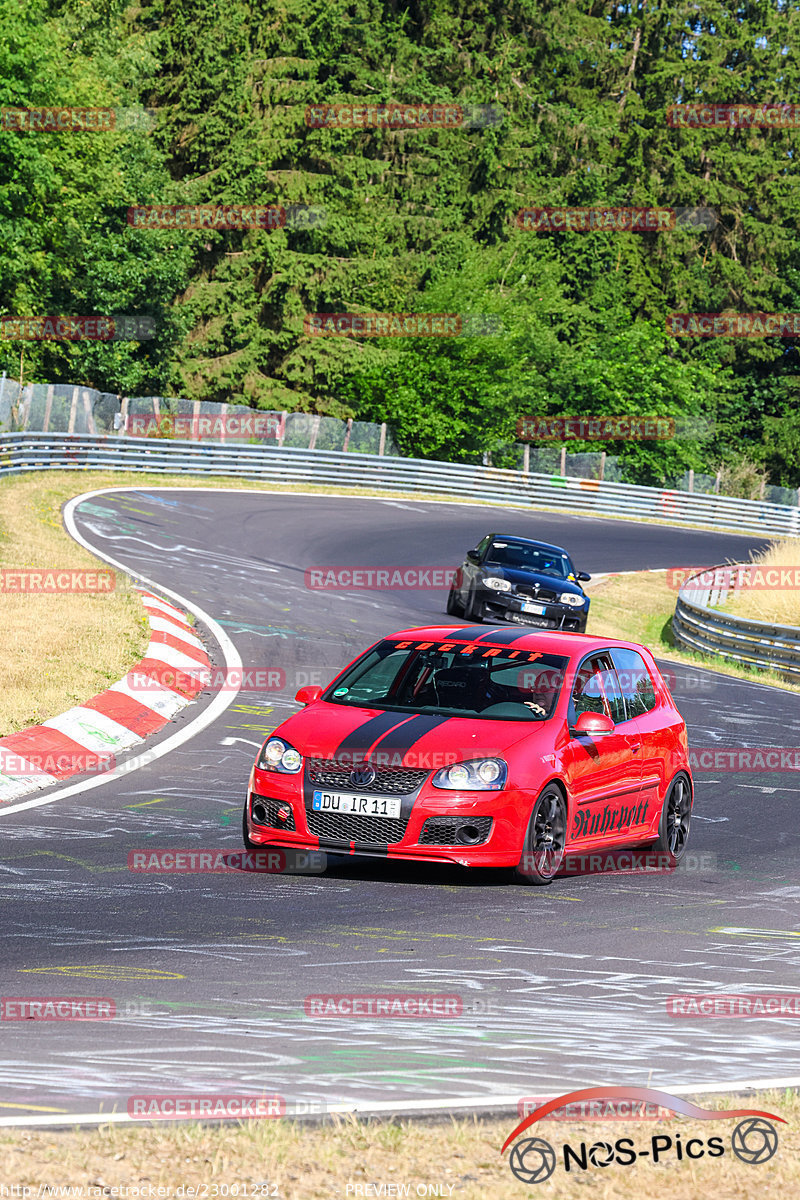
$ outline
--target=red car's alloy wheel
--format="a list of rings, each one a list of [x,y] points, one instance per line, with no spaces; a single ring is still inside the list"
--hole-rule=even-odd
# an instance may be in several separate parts
[[[549,785],[538,798],[533,809],[526,834],[521,861],[516,871],[516,877],[521,882],[534,885],[550,884],[560,867],[564,853],[567,823],[566,803],[562,793],[556,786]]]
[[[673,780],[664,802],[659,828],[659,835],[654,847],[658,852],[669,854],[674,862],[680,861],[686,851],[690,829],[692,800],[691,786],[685,775],[680,774]]]

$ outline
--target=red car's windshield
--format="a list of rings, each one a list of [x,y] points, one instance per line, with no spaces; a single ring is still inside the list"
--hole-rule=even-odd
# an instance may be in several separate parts
[[[544,720],[551,716],[555,708],[568,661],[567,657],[483,646],[467,647],[445,643],[397,641],[385,640],[370,651],[324,694],[324,700],[338,704],[431,714],[451,715],[504,720]]]

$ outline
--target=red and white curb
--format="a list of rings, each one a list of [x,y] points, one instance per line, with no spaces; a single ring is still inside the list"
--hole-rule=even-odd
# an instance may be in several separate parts
[[[115,753],[142,744],[145,738],[161,729],[203,689],[209,676],[210,662],[202,642],[194,633],[185,615],[177,608],[149,592],[139,589],[150,626],[150,641],[145,657],[112,687],[64,713],[22,731],[0,738],[0,802],[15,799],[75,775],[113,770]]]

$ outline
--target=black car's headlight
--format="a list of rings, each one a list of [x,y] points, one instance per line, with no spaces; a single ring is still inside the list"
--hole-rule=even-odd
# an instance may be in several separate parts
[[[486,586],[498,592],[508,592],[512,590],[512,585],[508,580],[495,576],[487,576],[483,578]]]
[[[458,763],[442,768],[433,776],[431,783],[438,788],[453,790],[500,790],[504,787],[507,776],[507,764],[501,759],[487,758]]]
[[[573,607],[579,607],[584,605],[585,601],[585,597],[569,592],[565,592],[560,595],[559,600],[560,603]]]
[[[298,751],[285,741],[279,738],[269,738],[263,746],[256,763],[258,769],[275,771],[279,773],[295,774],[301,770],[303,761],[302,757]]]

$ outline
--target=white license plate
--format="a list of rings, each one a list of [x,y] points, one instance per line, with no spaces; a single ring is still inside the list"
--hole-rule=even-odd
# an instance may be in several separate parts
[[[546,609],[544,605],[527,602],[522,602],[522,611],[526,613],[540,615],[545,615]]]
[[[312,807],[314,811],[362,815],[375,817],[398,818],[401,814],[401,799],[397,797],[367,796],[345,793],[332,793],[320,790],[313,790]]]

